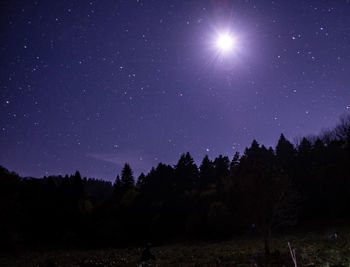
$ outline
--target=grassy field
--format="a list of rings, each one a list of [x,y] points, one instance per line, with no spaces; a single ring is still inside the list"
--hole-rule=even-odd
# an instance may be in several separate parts
[[[156,260],[150,261],[146,264],[140,262],[141,248],[112,249],[85,251],[78,250],[70,251],[30,252],[7,255],[2,254],[0,260],[0,266],[51,266],[78,266],[82,267],[113,266],[243,266],[256,266],[263,257],[263,242],[259,239],[237,239],[218,243],[186,243],[166,245],[152,248],[152,253],[156,256]],[[273,238],[272,243],[272,254],[269,266],[294,266],[289,251],[287,244],[288,240],[296,251],[298,266],[345,266],[350,267],[350,230],[337,230],[338,236],[336,239],[330,239],[327,232],[312,233],[308,233],[300,235],[283,235]]]

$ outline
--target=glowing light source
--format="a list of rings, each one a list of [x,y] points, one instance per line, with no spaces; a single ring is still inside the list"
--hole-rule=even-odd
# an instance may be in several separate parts
[[[235,40],[233,37],[228,34],[220,34],[217,39],[216,45],[218,49],[222,52],[227,52],[233,50],[235,45]]]

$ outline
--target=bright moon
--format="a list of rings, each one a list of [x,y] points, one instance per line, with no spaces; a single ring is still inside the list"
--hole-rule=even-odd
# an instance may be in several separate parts
[[[220,36],[219,34],[216,44],[218,48],[221,52],[226,52],[232,50],[234,48],[235,42],[234,38],[228,34],[221,34]]]

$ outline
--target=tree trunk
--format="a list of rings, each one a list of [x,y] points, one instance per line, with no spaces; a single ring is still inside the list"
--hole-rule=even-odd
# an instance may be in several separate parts
[[[271,227],[268,227],[268,228],[265,233],[264,239],[265,251],[265,257],[268,258],[270,254],[270,248],[271,232]]]

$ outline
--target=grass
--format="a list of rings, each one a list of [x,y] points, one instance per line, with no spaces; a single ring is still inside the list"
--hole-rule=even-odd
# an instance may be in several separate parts
[[[140,262],[141,248],[112,249],[85,251],[80,250],[37,252],[28,252],[15,255],[1,255],[0,260],[0,266],[35,266],[39,267],[67,266],[78,267],[141,266],[232,266],[236,267],[251,266],[255,266],[263,257],[263,241],[259,239],[235,239],[233,240],[217,243],[187,243],[166,245],[152,248],[152,253],[156,256],[156,260],[148,262],[147,265]],[[350,233],[349,229],[344,229],[338,232],[338,238],[334,240],[329,239],[327,233],[317,232],[319,233],[312,232],[304,234],[295,235],[283,235],[273,238],[271,246],[272,252],[269,266],[294,266],[289,253],[287,242],[289,241],[296,252],[298,266],[345,266],[350,267]]]

